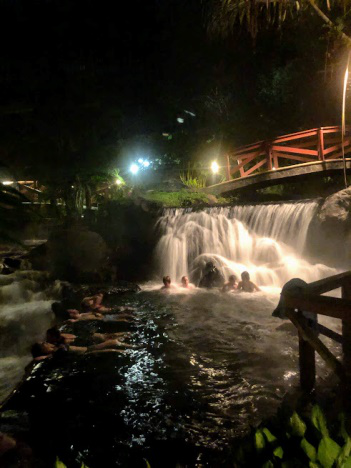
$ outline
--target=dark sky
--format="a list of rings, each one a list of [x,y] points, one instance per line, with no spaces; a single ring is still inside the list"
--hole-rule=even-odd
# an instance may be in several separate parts
[[[186,145],[192,135],[200,142],[224,134],[232,146],[314,126],[334,124],[334,104],[326,100],[331,94],[323,78],[325,47],[319,20],[309,17],[304,21],[287,23],[283,31],[263,31],[255,46],[246,31],[237,29],[232,37],[225,41],[211,41],[206,34],[201,0],[137,0],[130,2],[96,0],[0,0],[0,153],[9,157],[16,152],[26,161],[32,142],[37,139],[35,153],[40,145],[48,152],[58,127],[63,126],[62,131],[82,132],[78,125],[80,119],[76,109],[87,109],[84,115],[92,118],[86,126],[108,119],[108,112],[113,113],[116,125],[103,131],[104,145],[109,138],[114,139],[180,130],[175,118],[186,109],[196,112],[196,119],[189,118],[181,129]],[[24,148],[15,150],[10,138],[25,142]],[[50,150],[56,152],[57,161],[62,155],[62,151]],[[190,145],[183,154],[193,154]],[[225,111],[219,105],[223,100]]]

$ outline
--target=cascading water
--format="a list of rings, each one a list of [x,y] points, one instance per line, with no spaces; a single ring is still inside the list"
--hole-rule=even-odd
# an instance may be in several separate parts
[[[313,202],[240,206],[220,208],[209,208],[200,212],[178,209],[167,209],[158,222],[162,235],[157,247],[156,256],[159,262],[159,275],[169,274],[176,282],[183,275],[189,275],[196,284],[199,280],[206,261],[212,260],[222,272],[225,278],[234,273],[239,278],[242,271],[248,270],[254,282],[262,286],[282,287],[284,283],[293,277],[299,277],[308,282],[333,274],[336,270],[325,265],[308,263],[303,257],[308,229],[319,203]]]
[[[23,375],[25,366],[31,361],[30,346],[36,341],[42,340],[46,330],[51,324],[53,320],[53,314],[51,310],[51,305],[54,299],[59,297],[61,287],[59,282],[49,282],[46,274],[42,272],[20,270],[10,275],[0,275],[0,403],[14,387]]]

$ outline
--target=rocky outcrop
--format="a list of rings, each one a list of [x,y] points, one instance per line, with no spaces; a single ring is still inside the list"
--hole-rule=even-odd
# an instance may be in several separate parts
[[[349,188],[339,191],[326,198],[318,214],[318,218],[321,223],[331,224],[335,225],[335,223],[341,225],[346,223],[350,223],[351,219],[351,186]]]

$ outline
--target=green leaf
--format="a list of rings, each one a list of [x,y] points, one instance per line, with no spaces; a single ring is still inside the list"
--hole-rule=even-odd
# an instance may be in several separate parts
[[[82,462],[81,468],[88,468],[88,466],[84,464],[86,463]]]
[[[274,468],[274,466],[272,462],[272,461],[269,460],[263,464],[262,467],[263,468]]]
[[[266,438],[268,443],[271,443],[277,440],[277,439],[267,428],[263,428],[262,431]]]
[[[329,438],[329,432],[327,426],[326,420],[324,414],[321,409],[318,405],[315,405],[312,409],[311,420],[316,429],[321,433],[323,438]]]
[[[255,433],[255,446],[257,451],[260,452],[265,446],[265,439],[263,434],[261,430],[257,430]]]
[[[60,461],[58,457],[56,457],[55,467],[53,468],[67,468],[65,464],[64,463]]]
[[[345,416],[343,413],[339,414],[338,418],[340,422],[340,429],[339,434],[344,440],[346,444],[349,439],[349,436],[346,430],[345,423]]]
[[[310,461],[315,462],[316,462],[317,458],[317,452],[314,446],[311,444],[304,438],[301,442],[301,447],[302,449],[310,460]]]
[[[151,468],[151,465],[149,463],[147,459],[144,459],[146,464],[146,468]]]
[[[342,468],[351,468],[351,457],[348,457],[344,462],[342,466]]]
[[[274,456],[278,457],[278,458],[282,459],[284,454],[283,448],[280,446],[278,446],[278,448],[277,446],[273,452]]]
[[[309,463],[309,468],[320,468],[320,465],[317,463],[315,463],[311,461]]]
[[[348,457],[349,459],[351,448],[351,439],[349,438],[348,438],[345,444],[342,448],[337,458],[337,468],[339,468],[343,467],[345,462]]]
[[[294,412],[290,419],[290,425],[294,436],[303,437],[305,433],[306,429],[306,425],[296,412]]]
[[[338,456],[341,450],[341,448],[335,441],[328,437],[323,437],[319,445],[318,450],[318,459],[324,468],[331,468]]]

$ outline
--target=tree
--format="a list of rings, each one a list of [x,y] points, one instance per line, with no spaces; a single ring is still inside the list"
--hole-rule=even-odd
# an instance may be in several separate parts
[[[304,12],[312,9],[331,31],[349,47],[351,47],[351,36],[343,31],[345,24],[351,12],[351,4],[350,0],[293,0],[205,0],[207,24],[209,33],[216,35],[225,36],[232,34],[236,27],[245,25],[254,40],[255,40],[260,29],[269,26],[274,26],[281,27],[283,23],[288,17],[296,19]]]

